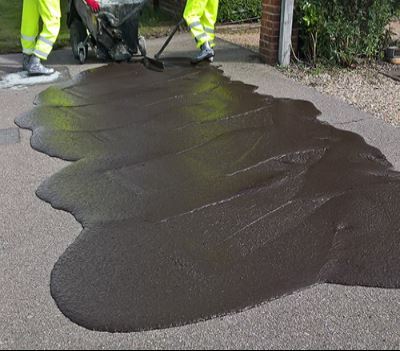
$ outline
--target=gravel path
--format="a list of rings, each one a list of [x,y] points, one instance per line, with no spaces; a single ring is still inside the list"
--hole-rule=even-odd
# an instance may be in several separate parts
[[[394,68],[393,65],[384,63],[365,66],[360,66],[355,69],[337,69],[316,74],[309,70],[305,70],[294,65],[289,68],[282,71],[289,77],[312,87],[323,93],[335,96],[358,108],[386,121],[396,125],[400,125],[400,82],[394,80],[382,74]]]
[[[226,25],[218,27],[217,32],[217,36],[222,39],[228,41],[246,48],[251,50],[257,52],[259,51],[260,29],[260,24],[256,23],[254,24],[232,25]]]
[[[392,69],[396,69],[394,65],[383,63],[371,65],[361,66],[355,69],[345,69],[323,70],[319,72],[315,70],[305,69],[301,66],[293,65],[289,68],[280,70],[288,77],[309,86],[313,86],[317,90],[322,93],[337,97],[344,101],[389,123],[396,125],[400,125],[400,82],[392,79],[382,74]],[[240,45],[256,52],[259,50],[260,25],[254,25],[230,26],[223,26],[218,29],[217,35],[224,40]]]

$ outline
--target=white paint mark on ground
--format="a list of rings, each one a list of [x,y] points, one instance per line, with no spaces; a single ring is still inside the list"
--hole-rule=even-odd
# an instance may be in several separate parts
[[[0,89],[8,89],[12,88],[16,89],[34,85],[51,83],[57,81],[60,77],[60,72],[56,72],[49,76],[36,76],[30,77],[26,71],[22,72],[14,73],[4,76],[0,83]]]

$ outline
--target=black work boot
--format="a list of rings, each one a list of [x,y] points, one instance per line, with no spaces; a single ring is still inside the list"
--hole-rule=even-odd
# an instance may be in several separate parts
[[[28,64],[27,67],[28,74],[31,76],[37,76],[44,75],[49,76],[47,75],[51,75],[56,72],[55,71],[54,69],[45,67],[41,62],[40,58],[34,55],[32,55]]]
[[[207,42],[200,47],[201,51],[196,57],[192,59],[192,64],[197,64],[201,62],[206,61],[212,62],[215,55],[214,51],[210,46],[208,42]]]
[[[22,69],[23,71],[27,71],[28,69],[28,65],[31,58],[31,55],[23,54]]]

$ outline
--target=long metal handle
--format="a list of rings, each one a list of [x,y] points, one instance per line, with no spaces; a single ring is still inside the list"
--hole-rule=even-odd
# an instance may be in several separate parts
[[[155,56],[156,59],[159,59],[160,56],[164,51],[169,44],[173,37],[180,27],[184,22],[185,20],[182,18],[176,26],[172,32],[169,36],[164,44],[160,50]]]

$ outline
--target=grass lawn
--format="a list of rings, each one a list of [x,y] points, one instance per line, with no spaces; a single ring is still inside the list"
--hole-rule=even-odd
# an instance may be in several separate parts
[[[0,0],[0,54],[15,52],[21,52],[20,39],[20,31],[22,8],[22,4],[23,0]],[[169,16],[164,13],[158,11],[156,12],[150,8],[146,8],[141,19],[141,34],[147,37],[158,37],[166,35],[168,31],[174,22]],[[69,32],[66,24],[67,0],[61,0],[62,10],[62,28],[58,40],[56,44],[56,48],[62,47],[68,45],[69,41]]]
[[[20,31],[22,11],[22,0],[0,0],[0,54],[4,53],[17,52],[21,52],[20,39]],[[69,40],[68,30],[65,22],[65,16],[62,20],[62,27],[56,46],[57,47],[63,46],[67,44]],[[67,0],[61,0],[63,16],[66,14]]]

